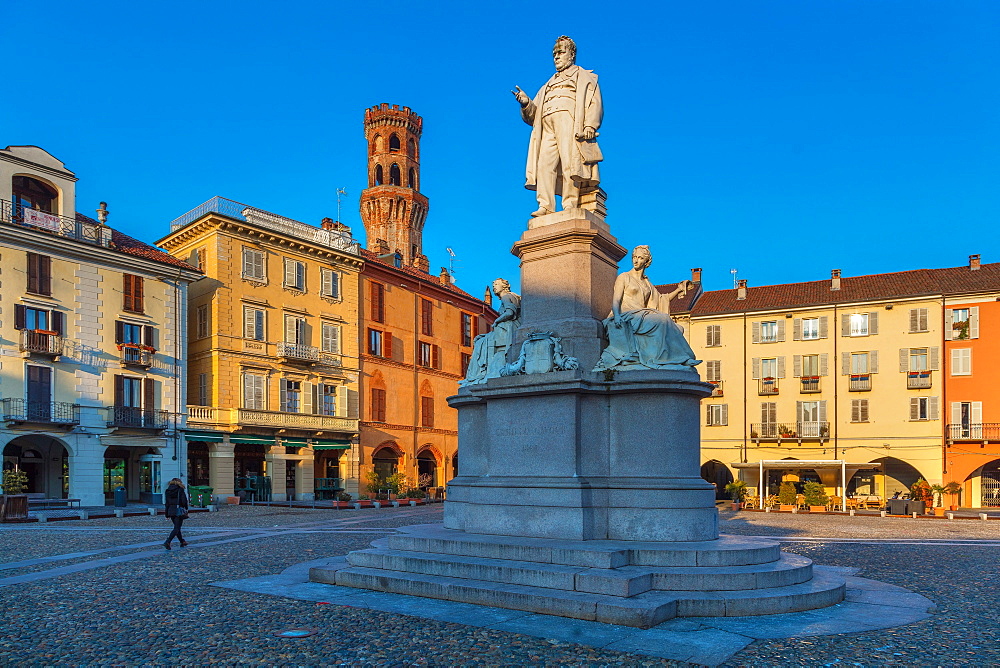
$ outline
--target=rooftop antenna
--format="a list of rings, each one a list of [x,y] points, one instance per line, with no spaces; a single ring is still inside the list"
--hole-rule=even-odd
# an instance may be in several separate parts
[[[337,224],[341,223],[341,195],[345,196],[348,194],[345,188],[337,188],[337,203],[338,209]]]
[[[453,278],[455,274],[454,270],[454,266],[455,258],[457,257],[455,253],[452,248],[448,247],[447,246],[446,251],[450,255],[449,264],[449,272]]]
[[[734,268],[733,268],[729,270],[733,277],[733,286],[735,290],[738,286],[738,269]]]

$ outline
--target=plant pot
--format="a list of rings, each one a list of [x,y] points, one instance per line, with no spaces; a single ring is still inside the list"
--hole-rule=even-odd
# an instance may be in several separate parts
[[[780,504],[779,506],[779,510],[789,512],[794,511],[795,507],[794,505],[790,505]]]
[[[815,513],[826,512],[826,505],[812,505],[809,507],[811,513]]]
[[[743,503],[741,502],[732,502],[732,510],[734,511],[738,511],[742,509]]]
[[[953,512],[958,510],[958,506],[956,505],[950,505],[949,508],[949,510]]]
[[[939,517],[943,517],[945,513],[945,509],[942,507],[935,507],[934,510],[935,516]]]

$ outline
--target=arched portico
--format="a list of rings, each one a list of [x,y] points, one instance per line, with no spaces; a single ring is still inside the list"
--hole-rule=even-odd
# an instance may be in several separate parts
[[[67,498],[69,492],[70,470],[70,451],[63,440],[46,434],[26,434],[12,436],[3,447],[3,470],[19,470],[24,472],[28,479],[27,493],[31,494],[42,495],[46,498]]]

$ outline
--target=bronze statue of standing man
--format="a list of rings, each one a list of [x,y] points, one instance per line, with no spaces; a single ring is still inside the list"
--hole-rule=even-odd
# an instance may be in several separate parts
[[[579,208],[581,188],[596,188],[599,182],[598,164],[603,158],[596,140],[603,116],[603,108],[597,75],[576,65],[576,45],[568,36],[557,38],[553,51],[556,72],[531,100],[519,86],[512,92],[520,104],[523,121],[532,126],[526,169],[526,189],[536,190],[538,209],[532,213],[533,217],[552,213],[556,210],[555,197],[561,194],[563,210]]]

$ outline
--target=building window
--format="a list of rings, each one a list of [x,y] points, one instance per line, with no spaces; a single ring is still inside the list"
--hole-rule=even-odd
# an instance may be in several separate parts
[[[842,336],[868,336],[878,334],[878,312],[869,312],[865,313],[843,314],[841,332]]]
[[[928,348],[911,348],[909,351],[909,371],[924,371],[929,370],[928,359]]]
[[[928,309],[926,308],[909,309],[909,332],[913,333],[928,332]]]
[[[419,365],[421,366],[430,368],[432,365],[432,345],[425,342],[419,342],[418,351],[419,349]]]
[[[333,384],[324,383],[320,385],[321,402],[320,400],[321,415],[333,416],[337,415],[337,385]]]
[[[196,261],[196,267],[203,271],[206,269],[207,263],[206,259],[207,253],[205,246],[197,249],[195,257]]]
[[[140,313],[144,313],[144,282],[142,277],[129,274],[123,274],[123,310],[131,312]]]
[[[282,412],[297,413],[302,412],[302,382],[284,379],[280,380],[280,403]]]
[[[400,140],[397,134],[394,133],[389,136],[389,153],[400,153],[401,144]]]
[[[39,331],[53,331],[55,327],[50,330],[50,311],[17,305],[16,322],[16,328],[20,330]]]
[[[260,374],[248,373],[243,374],[244,400],[244,407],[248,409],[259,410],[267,410],[266,391],[266,376]]]
[[[779,367],[778,358],[764,358],[760,360],[760,377],[766,380],[772,380],[780,377],[779,374]]]
[[[759,341],[762,343],[778,342],[778,321],[768,321],[760,323],[760,334]]]
[[[463,312],[461,315],[461,346],[471,346],[473,341],[473,316]]]
[[[434,401],[433,397],[421,397],[421,426],[425,428],[434,428]]]
[[[27,253],[27,292],[47,296],[51,295],[51,258],[47,256],[34,253]]]
[[[433,303],[429,300],[421,299],[421,334],[425,336],[433,336]]]
[[[850,364],[849,373],[852,375],[858,375],[867,374],[870,372],[869,357],[869,352],[850,353]]]
[[[321,347],[323,352],[338,354],[340,353],[340,340],[341,328],[339,325],[328,323],[322,323],[322,338]]]
[[[461,353],[460,358],[461,371],[460,372],[461,376],[466,377],[468,368],[471,362],[471,354],[465,353]]]
[[[368,329],[368,354],[375,356],[387,358],[391,358],[391,335],[383,331],[372,329]]]
[[[868,336],[868,314],[850,314],[850,336]]]
[[[409,138],[407,142],[408,150],[408,156],[412,158],[417,158],[416,151],[416,144],[413,138]]]
[[[306,319],[298,316],[285,315],[285,342],[290,344],[301,345],[308,345],[309,341]]]
[[[340,274],[333,270],[323,268],[321,271],[321,296],[333,299],[340,299]]]
[[[802,321],[802,340],[815,340],[820,338],[820,322],[819,318],[804,318]]]
[[[198,398],[197,403],[201,406],[206,406],[210,405],[210,391],[207,373],[200,373],[198,376],[198,381],[197,390]]]
[[[869,401],[866,399],[858,399],[852,400],[851,407],[851,423],[864,423],[869,421]]]
[[[946,329],[946,338],[953,340],[963,340],[979,338],[979,307],[970,307],[966,308],[950,309],[947,313],[947,319],[950,324]]]
[[[374,181],[375,185],[379,186],[384,184],[384,173],[383,168],[381,164],[377,164],[375,168]]]
[[[721,346],[721,325],[709,325],[706,329],[706,347],[716,347]]]
[[[376,282],[370,282],[370,293],[371,319],[375,322],[384,323],[384,286]]]
[[[953,349],[951,352],[951,376],[966,376],[972,374],[971,365],[972,349]]]
[[[266,282],[266,276],[265,255],[263,251],[244,247],[242,256],[243,262],[242,276],[244,279],[256,282]]]
[[[417,189],[416,172],[414,168],[409,168],[408,175],[407,186],[413,189]]]
[[[206,304],[196,306],[196,338],[205,338],[209,336],[209,306]]]
[[[26,176],[15,176],[12,180],[13,200],[16,214],[23,208],[30,208],[39,211],[52,214],[56,213],[57,207],[58,194],[55,189],[39,180]]]
[[[284,287],[300,291],[305,291],[305,277],[306,267],[305,263],[295,260],[285,258],[284,263]]]
[[[950,438],[975,439],[983,439],[982,402],[951,402],[951,421],[948,434]]]
[[[248,339],[259,341],[265,341],[265,310],[251,307],[244,307],[244,337]]]
[[[386,390],[373,387],[370,392],[371,397],[370,408],[370,419],[375,422],[386,422]]]
[[[915,397],[910,399],[910,421],[916,421],[935,420],[939,419],[938,410],[938,397]]]
[[[705,407],[707,408],[706,425],[709,426],[728,426],[728,404],[709,404]]]
[[[711,360],[706,362],[706,376],[705,380],[709,382],[716,382],[721,381],[721,361],[717,360]]]
[[[397,186],[401,186],[401,173],[399,165],[394,163],[390,166],[389,175],[389,185]]]

